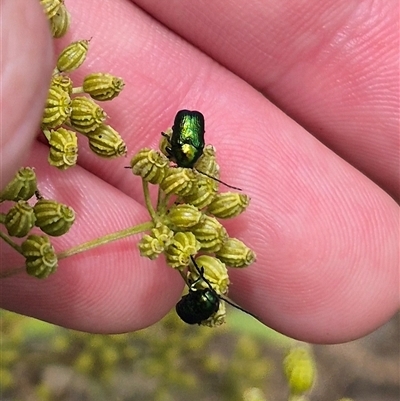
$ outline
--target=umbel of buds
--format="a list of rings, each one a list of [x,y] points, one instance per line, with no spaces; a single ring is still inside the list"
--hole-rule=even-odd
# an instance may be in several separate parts
[[[112,158],[124,156],[127,152],[126,145],[118,132],[112,127],[106,124],[107,114],[95,101],[107,101],[116,98],[124,87],[124,81],[120,78],[106,72],[96,72],[85,75],[82,86],[75,86],[68,74],[78,69],[86,60],[90,44],[90,40],[83,39],[71,43],[62,50],[57,59],[42,119],[42,130],[50,146],[48,160],[49,164],[61,170],[67,169],[74,166],[77,162],[78,154],[78,144],[76,132],[87,137],[90,150],[98,156],[105,158]],[[70,22],[70,15],[66,8],[63,0],[40,0],[45,13],[48,18],[53,37],[57,38],[61,37],[67,32]]]
[[[255,253],[240,240],[229,236],[225,228],[218,219],[226,219],[238,216],[245,211],[249,204],[250,199],[246,194],[232,192],[218,193],[218,181],[212,179],[219,177],[219,167],[216,161],[216,152],[212,146],[206,146],[194,169],[172,166],[168,156],[168,139],[164,138],[172,133],[170,129],[160,142],[160,151],[147,148],[140,149],[132,158],[130,165],[133,174],[141,177],[145,191],[146,204],[155,227],[149,234],[145,234],[139,242],[139,249],[142,256],[154,259],[164,254],[166,262],[171,268],[179,271],[187,284],[192,298],[196,298],[194,294],[197,290],[199,295],[210,290],[213,299],[227,295],[229,287],[229,279],[227,267],[244,268],[255,261]],[[222,324],[225,320],[226,310],[225,301],[221,298],[214,313],[199,323],[213,327]],[[158,200],[154,209],[147,187],[149,184],[158,185]],[[192,259],[198,252],[202,254],[195,259],[198,267],[193,266]],[[182,304],[182,298],[179,308],[188,313],[187,306]],[[197,165],[201,165],[201,170],[197,171]],[[207,305],[213,311],[213,304]],[[194,310],[198,306],[188,306]],[[193,322],[190,316],[187,321]]]

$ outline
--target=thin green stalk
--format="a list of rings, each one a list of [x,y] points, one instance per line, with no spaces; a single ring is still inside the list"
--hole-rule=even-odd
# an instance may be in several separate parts
[[[148,182],[143,179],[142,178],[142,182],[144,197],[146,205],[147,208],[150,216],[153,222],[156,223],[158,219],[155,211],[151,202],[151,198],[150,195]]]
[[[8,235],[0,231],[0,238],[1,238],[14,249],[19,253],[22,254],[22,251],[20,246],[13,241],[12,240]]]
[[[154,222],[147,222],[120,231],[109,234],[104,236],[81,244],[77,246],[64,251],[57,254],[58,259],[62,259],[97,247],[108,243],[128,237],[146,231],[151,230],[154,226]]]

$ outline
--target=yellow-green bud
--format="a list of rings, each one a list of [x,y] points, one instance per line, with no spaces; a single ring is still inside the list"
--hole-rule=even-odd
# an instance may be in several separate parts
[[[116,97],[120,93],[124,86],[124,81],[120,78],[107,73],[93,73],[88,75],[84,78],[83,87],[84,92],[88,93],[93,99],[100,101],[105,101],[110,100]]]
[[[216,196],[218,187],[218,183],[214,180],[213,180],[200,174],[196,176],[196,181],[192,187],[192,189],[189,194],[185,195],[183,198],[185,203],[189,203],[195,206],[199,209],[202,209],[208,206]]]
[[[72,109],[71,106],[71,100],[69,94],[65,91],[59,86],[51,86],[49,90],[48,96],[46,102],[42,119],[42,125],[47,128],[55,128],[59,126],[64,123],[71,114]]]
[[[89,40],[82,40],[80,41],[74,42],[67,46],[61,53],[58,58],[57,63],[57,68],[59,72],[70,72],[75,70],[80,67],[85,60],[87,55],[89,44]]]
[[[240,214],[246,209],[249,204],[250,199],[248,195],[239,193],[232,192],[218,193],[211,203],[207,208],[207,212],[215,216],[215,217],[225,219],[235,217]]]
[[[167,248],[165,252],[167,264],[176,269],[182,270],[189,264],[190,260],[190,256],[196,254],[200,247],[200,246],[193,233],[188,232],[177,232],[174,236],[172,240],[171,245]]]
[[[172,128],[170,128],[163,133],[166,135],[162,135],[159,144],[159,148],[162,154],[164,154],[168,159],[169,155],[166,149],[168,147],[170,147],[170,140],[172,133]]]
[[[102,124],[93,131],[86,134],[86,136],[88,139],[90,148],[93,152],[99,156],[106,158],[111,158],[123,156],[127,154],[127,148],[125,143],[119,133],[110,126],[108,125]]]
[[[195,207],[191,205],[187,204],[178,204],[180,205],[175,205],[170,208],[168,212],[167,217],[168,221],[174,226],[174,231],[186,230],[194,226],[199,223],[201,216],[202,218],[202,213]]]
[[[216,252],[216,257],[228,266],[238,268],[249,266],[251,264],[255,261],[256,257],[255,253],[249,248],[241,241],[235,238],[228,238],[224,243],[220,250]]]
[[[203,153],[198,160],[195,166],[197,170],[210,176],[218,179],[220,170],[219,166],[216,161],[216,155],[215,148],[211,145],[206,145],[204,148]],[[218,186],[216,181],[213,182]]]
[[[49,19],[55,16],[60,7],[64,0],[40,0],[40,2],[43,8],[46,15]]]
[[[228,238],[228,234],[222,224],[218,222],[215,218],[205,215],[203,215],[199,223],[190,230],[195,235],[201,246],[201,250],[211,253],[217,252],[223,245]]]
[[[50,19],[50,26],[53,38],[60,38],[65,35],[69,28],[70,22],[70,14],[64,5],[65,4],[61,4],[58,10],[55,15],[51,18]]]
[[[84,134],[88,133],[95,130],[97,128],[106,120],[107,116],[104,110],[92,100],[86,97],[74,97],[71,104],[72,109],[70,117],[70,122],[73,127],[78,131]]]
[[[36,216],[36,220],[35,225],[48,235],[55,236],[60,236],[68,232],[75,219],[75,214],[73,209],[54,200],[40,199],[34,206],[34,212]]]
[[[28,167],[20,168],[13,178],[7,185],[4,189],[0,194],[0,201],[11,200],[11,201],[26,200],[30,199],[34,194],[37,189],[37,180],[36,175],[33,168]]]
[[[133,174],[141,176],[144,180],[149,182],[152,184],[160,184],[163,180],[165,176],[167,166],[169,162],[165,156],[154,150],[149,148],[144,148],[132,157],[130,164]]]
[[[152,229],[150,235],[144,235],[140,241],[138,245],[141,256],[145,256],[152,260],[158,257],[171,243],[174,235],[173,231],[166,226],[161,224],[156,227]]]
[[[161,188],[167,196],[173,194],[180,196],[184,196],[189,193],[192,189],[193,184],[195,180],[195,173],[191,169],[185,168],[179,168],[169,167],[167,170],[166,175],[164,179],[160,184]]]
[[[229,278],[227,269],[224,263],[214,257],[207,255],[201,255],[196,258],[195,261],[197,265],[203,272],[203,276],[211,285],[218,295],[223,295],[228,292],[229,282]],[[208,288],[208,283],[204,280],[199,280],[199,272],[194,266],[190,266],[190,271],[188,277],[188,281],[195,283],[195,287],[199,289]]]
[[[76,133],[61,127],[56,130],[52,130],[50,133],[50,137],[49,142],[50,147],[48,159],[49,164],[56,167],[61,170],[64,170],[76,164],[78,155],[78,146]]]
[[[63,91],[68,93],[70,95],[72,92],[73,87],[72,85],[72,81],[68,76],[61,74],[55,74],[52,78],[51,83],[51,87],[60,87]]]
[[[30,235],[21,245],[22,254],[26,260],[27,273],[38,278],[45,278],[54,273],[58,265],[57,257],[54,249],[47,236]]]
[[[35,224],[36,217],[31,206],[25,201],[20,200],[10,209],[6,215],[5,220],[5,226],[9,235],[16,237],[22,237],[26,236]]]
[[[284,359],[283,364],[284,373],[292,394],[301,394],[310,390],[313,385],[315,377],[315,366],[313,358],[310,351],[304,347],[297,347],[290,350],[288,354]]]

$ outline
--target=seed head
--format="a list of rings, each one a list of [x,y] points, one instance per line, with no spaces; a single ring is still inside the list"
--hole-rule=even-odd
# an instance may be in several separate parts
[[[49,164],[56,167],[61,170],[64,170],[76,164],[78,155],[78,150],[77,137],[75,132],[60,127],[56,130],[51,130],[49,142],[50,148],[48,159]]]
[[[20,200],[10,209],[6,215],[5,220],[5,226],[9,235],[12,236],[21,238],[26,236],[35,224],[36,218],[32,208],[26,201]]]
[[[195,258],[196,265],[202,270],[203,276],[209,283],[218,295],[223,295],[228,292],[229,280],[228,272],[226,267],[224,263],[214,257],[207,255],[202,255]],[[188,281],[195,283],[195,287],[199,289],[210,288],[205,280],[199,280],[200,276],[198,270],[194,266],[190,265],[188,276]]]
[[[50,18],[50,26],[53,38],[60,38],[65,35],[65,34],[68,30],[70,25],[70,14],[63,3],[62,3],[54,16]]]
[[[165,156],[154,150],[149,148],[142,149],[135,155],[133,157],[130,164],[133,174],[141,176],[144,180],[149,182],[152,184],[160,184],[163,180],[165,176],[167,166],[169,162]]]
[[[187,204],[178,204],[180,205],[175,205],[170,208],[167,215],[168,222],[173,226],[175,231],[182,231],[187,230],[199,223],[201,216],[202,218],[202,213],[195,207],[191,205]]]
[[[71,114],[71,100],[69,94],[59,86],[50,86],[46,103],[42,119],[42,126],[46,128],[55,128],[59,126],[64,123]]]
[[[75,214],[73,209],[54,200],[40,199],[34,206],[34,211],[36,218],[35,225],[48,235],[55,236],[60,236],[67,233],[75,220]]]
[[[201,250],[206,252],[213,253],[217,252],[222,246],[227,239],[228,235],[224,226],[211,216],[203,215],[201,219],[198,224],[191,229],[191,232],[195,235],[201,246]]]
[[[70,117],[70,122],[73,127],[79,132],[86,134],[93,131],[97,128],[106,120],[107,116],[104,110],[92,100],[86,97],[74,97],[71,104],[72,109]]]
[[[138,245],[141,256],[145,256],[152,260],[156,258],[171,244],[174,233],[165,225],[160,224],[151,230],[150,235],[144,235],[140,241]]]
[[[40,278],[46,278],[57,270],[58,263],[57,257],[54,249],[47,236],[30,235],[21,245],[22,254],[26,259],[25,263],[28,274]]]
[[[196,254],[200,247],[200,246],[193,233],[188,232],[177,232],[174,236],[170,245],[165,251],[167,264],[176,269],[181,270],[185,269],[188,265],[190,261],[190,256]]]
[[[235,238],[230,238],[225,241],[220,250],[216,251],[216,257],[228,266],[238,268],[246,267],[253,263],[256,259],[256,254],[241,241]]]
[[[193,184],[195,180],[195,173],[191,169],[185,168],[180,168],[168,167],[165,178],[160,184],[161,189],[165,192],[166,195],[174,194],[180,196],[184,196],[188,194],[192,189]]]
[[[85,60],[87,55],[89,44],[89,40],[80,40],[72,43],[65,48],[61,53],[58,58],[57,63],[57,70],[60,72],[70,72],[75,70],[81,66]]]
[[[88,75],[84,78],[83,87],[84,92],[88,94],[94,99],[100,101],[105,101],[110,100],[116,97],[121,91],[125,85],[123,80],[110,74],[106,73],[93,73]]]
[[[106,158],[113,158],[122,156],[126,155],[127,151],[126,145],[119,133],[110,126],[108,125],[102,124],[93,131],[87,133],[86,136],[88,139],[90,148],[93,152],[99,156]]]
[[[232,192],[218,193],[216,196],[207,208],[207,212],[215,216],[215,217],[225,219],[235,217],[242,213],[246,209],[249,204],[250,199],[248,195]]]
[[[24,167],[19,169],[17,173],[0,194],[0,201],[10,200],[11,201],[27,200],[31,198],[34,194],[37,189],[37,180],[36,175],[33,168],[28,167]]]
[[[55,16],[63,2],[63,0],[40,0],[40,2],[43,8],[46,15],[49,19]]]

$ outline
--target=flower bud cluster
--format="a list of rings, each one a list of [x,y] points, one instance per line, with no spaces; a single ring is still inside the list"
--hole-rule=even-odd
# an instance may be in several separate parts
[[[21,245],[21,251],[26,260],[27,273],[40,278],[44,278],[55,271],[57,264],[57,257],[48,237],[46,236],[61,236],[68,232],[75,220],[75,214],[72,208],[53,200],[45,199],[38,193],[36,175],[33,169],[28,167],[24,167],[19,170],[11,181],[0,194],[0,202],[11,201],[12,203],[7,213],[0,214],[0,219],[10,237],[22,238],[27,237]],[[47,235],[39,236],[31,233],[35,227],[38,228]]]
[[[78,69],[84,62],[87,56],[90,40],[80,40],[70,44],[62,50],[58,57],[49,90],[42,118],[42,130],[50,146],[48,158],[49,164],[61,170],[67,169],[77,164],[78,150],[77,133],[82,134],[88,141],[89,147],[96,155],[106,158],[113,158],[126,155],[127,151],[126,145],[118,132],[106,123],[107,116],[104,110],[94,101],[105,101],[114,99],[120,93],[124,86],[123,80],[108,73],[91,73],[84,77],[82,86],[75,86],[71,78],[68,74]],[[40,0],[46,14],[49,19],[52,33],[55,38],[63,36],[68,29],[70,21],[70,15],[66,9],[63,0]],[[78,96],[83,94],[88,96]]]
[[[167,130],[160,142],[160,151],[144,148],[133,156],[130,165],[133,174],[141,177],[145,186],[151,184],[159,186],[157,206],[151,215],[156,228],[142,238],[139,243],[140,254],[153,260],[163,253],[169,266],[181,272],[191,291],[208,289],[210,285],[218,296],[224,296],[228,293],[229,279],[227,267],[244,268],[255,261],[255,253],[241,241],[235,238],[231,238],[219,220],[235,217],[244,212],[249,204],[250,199],[246,194],[232,192],[218,193],[218,182],[203,174],[203,172],[212,177],[219,178],[219,166],[216,161],[216,152],[212,146],[206,146],[194,169],[172,166],[166,149],[169,145],[168,136],[172,130]],[[225,322],[225,303],[221,299],[218,311],[200,324],[215,326]],[[191,258],[199,252],[202,254],[195,259],[197,267],[192,262]],[[201,166],[197,172],[197,165]]]

